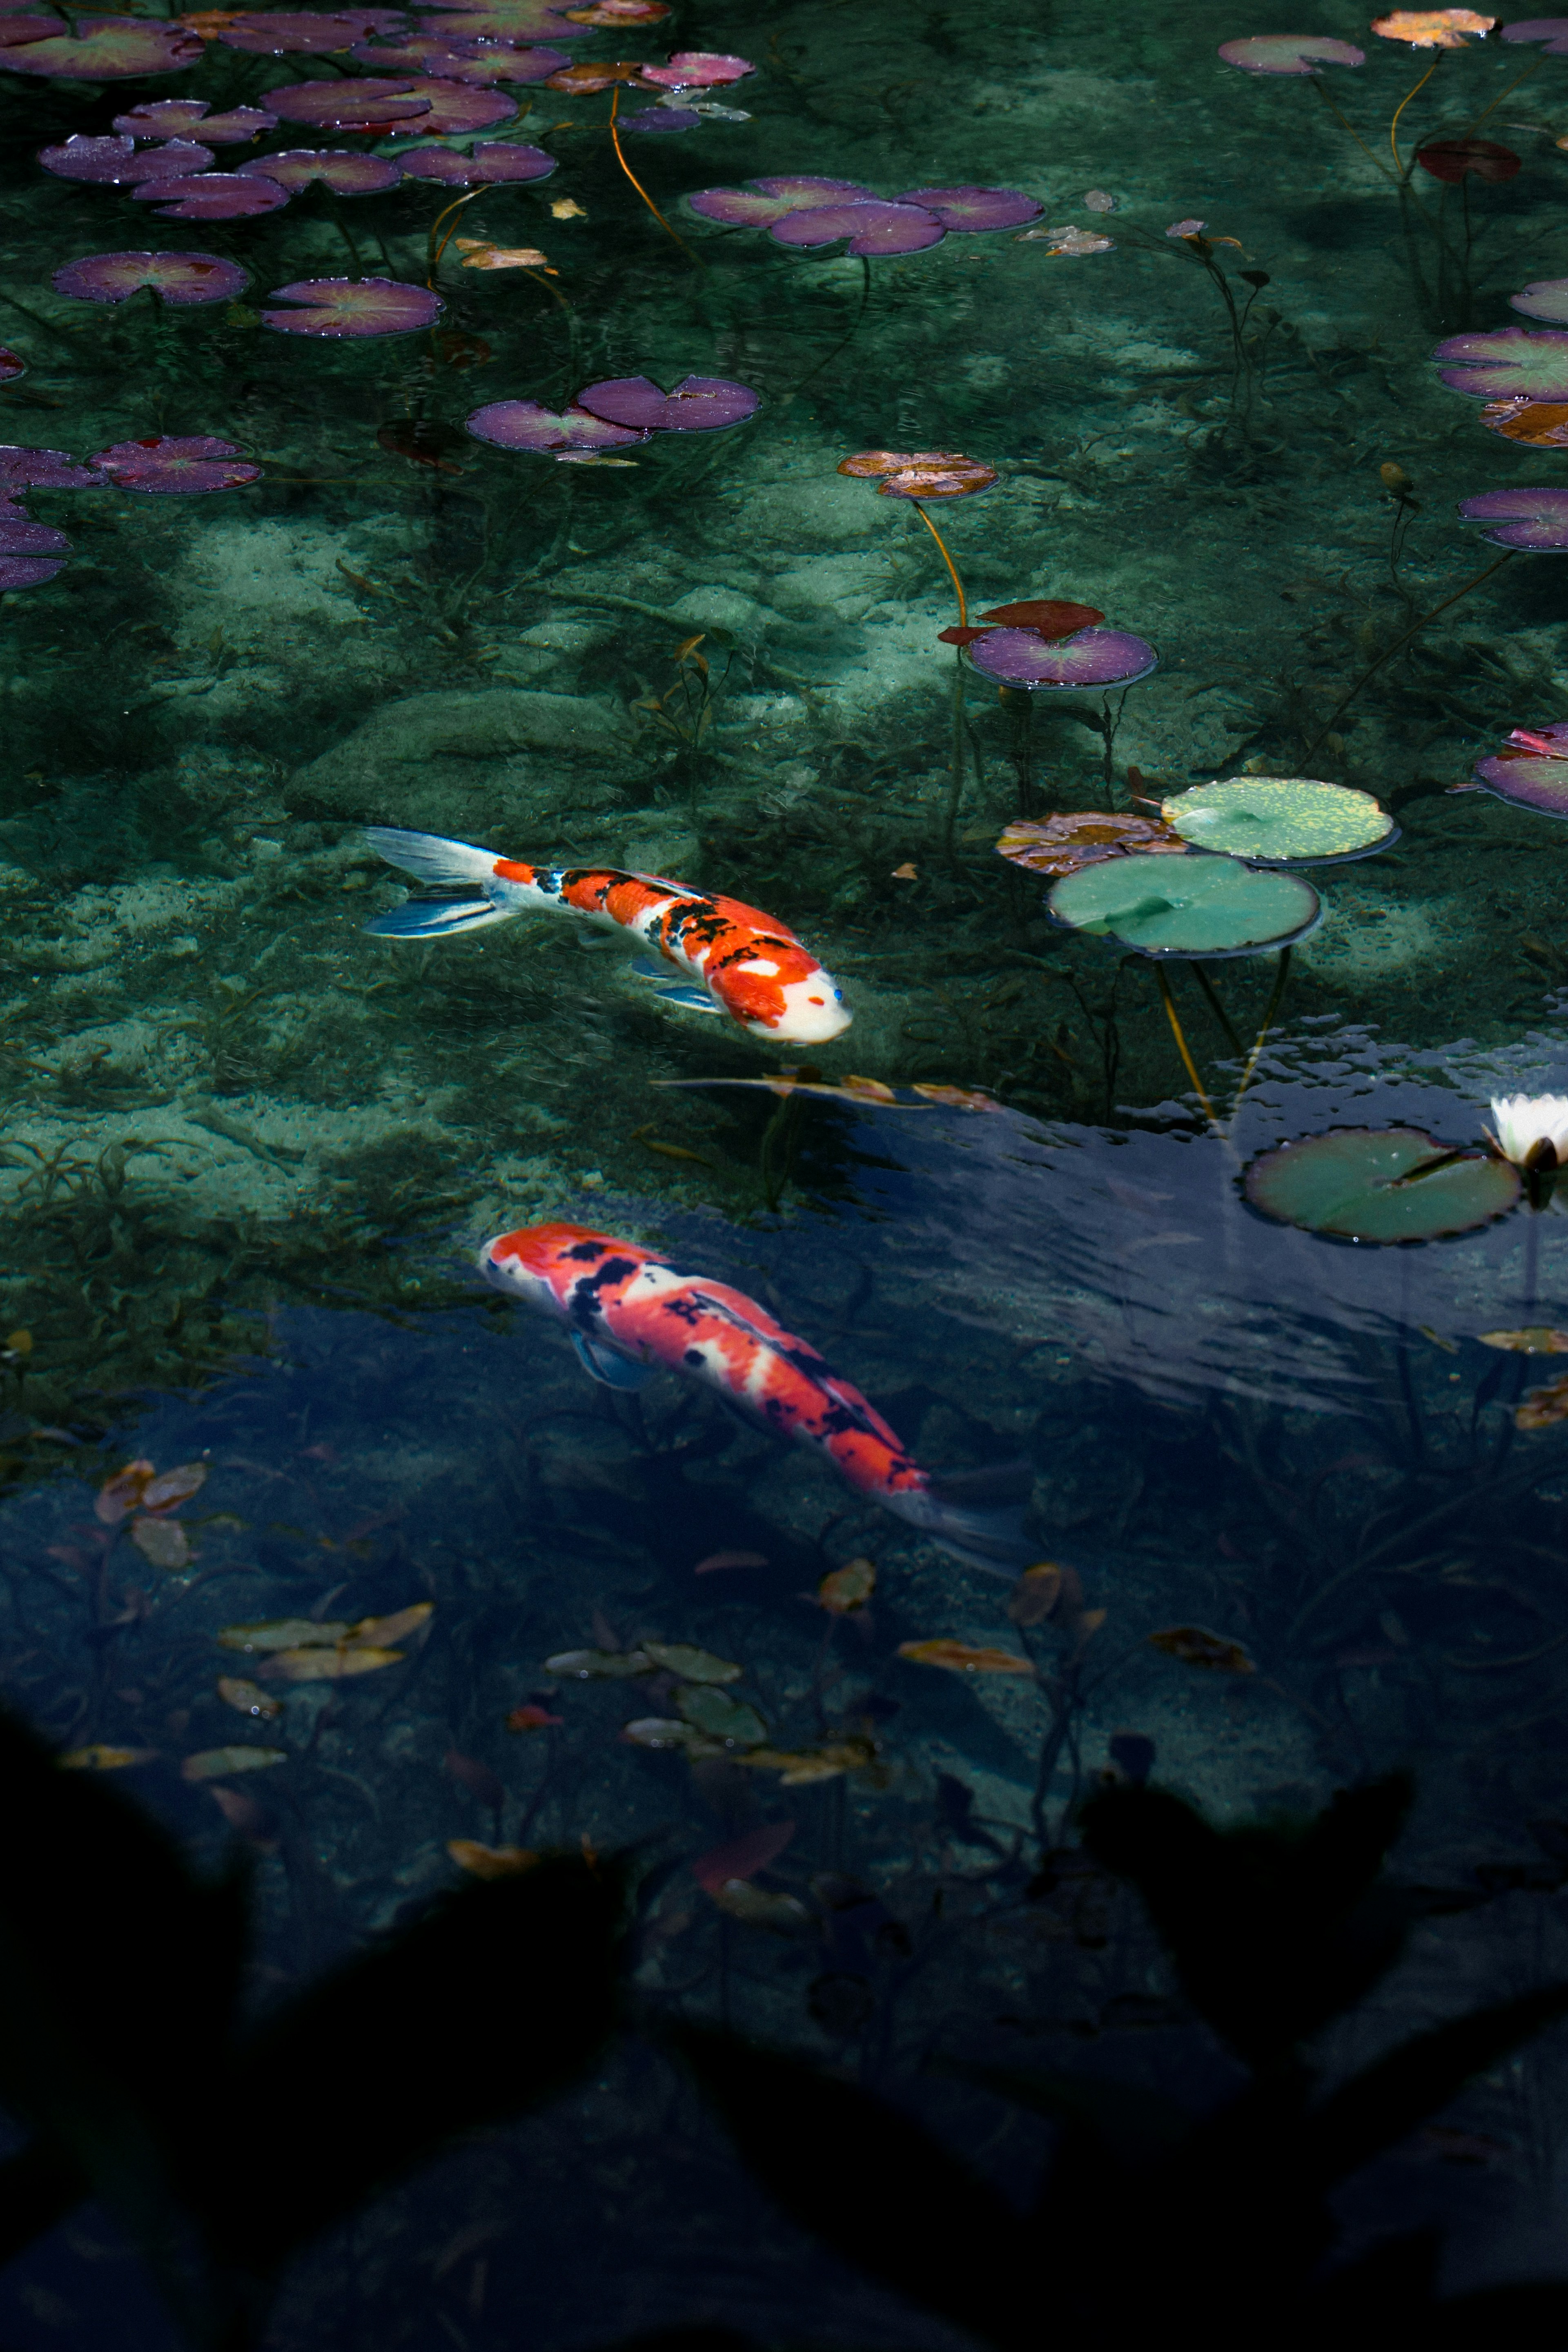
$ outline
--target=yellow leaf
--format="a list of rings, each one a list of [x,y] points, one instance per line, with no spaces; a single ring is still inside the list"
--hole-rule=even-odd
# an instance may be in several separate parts
[[[460,248],[467,248],[461,266],[467,269],[502,270],[516,268],[530,268],[542,270],[551,275],[560,274],[549,266],[546,255],[536,247],[506,247],[474,240],[458,238],[457,242]]]
[[[864,1770],[875,1765],[878,1755],[871,1740],[853,1736],[837,1741],[826,1741],[814,1750],[790,1751],[763,1747],[735,1754],[732,1760],[744,1765],[781,1770],[781,1787],[805,1786],[826,1780],[852,1770]]]
[[[243,1678],[219,1677],[216,1683],[217,1693],[227,1706],[252,1717],[270,1720],[282,1713],[283,1701],[267,1693],[256,1683]]]
[[[1014,1673],[1032,1675],[1036,1671],[1032,1662],[998,1647],[969,1644],[949,1638],[939,1637],[899,1644],[898,1654],[916,1663],[963,1673]]]
[[[1546,1428],[1568,1417],[1568,1375],[1551,1383],[1530,1391],[1515,1409],[1514,1420],[1521,1432],[1532,1432]]]
[[[846,1614],[858,1611],[869,1601],[876,1585],[876,1568],[868,1559],[858,1557],[822,1579],[817,1589],[817,1600],[820,1606],[830,1613]]]
[[[1038,1562],[1025,1570],[1017,1580],[1006,1606],[1006,1613],[1014,1623],[1021,1627],[1034,1627],[1048,1618],[1057,1606],[1063,1590],[1063,1570],[1053,1562]]]
[[[288,1618],[234,1625],[224,1629],[216,1636],[218,1645],[249,1654],[291,1649],[312,1644],[332,1645],[348,1638],[353,1629],[346,1622],[321,1622],[307,1618]]]
[[[186,1756],[181,1766],[181,1774],[187,1781],[197,1782],[284,1764],[290,1760],[289,1751],[281,1748],[238,1745],[223,1747]]]
[[[6,1335],[4,1346],[10,1354],[25,1359],[32,1354],[34,1344],[33,1336],[29,1329],[20,1328]]]
[[[451,1859],[466,1871],[481,1879],[491,1880],[522,1873],[535,1864],[541,1858],[536,1852],[510,1846],[491,1847],[466,1838],[447,1841],[447,1850]]]
[[[1167,1628],[1149,1635],[1149,1644],[1178,1661],[1225,1673],[1248,1675],[1256,1672],[1256,1664],[1242,1644],[1201,1627],[1188,1625]]]
[[[740,1920],[784,1933],[797,1933],[814,1927],[813,1913],[794,1895],[758,1888],[745,1879],[736,1878],[724,1882],[711,1892],[711,1899],[722,1911]]]
[[[152,1760],[159,1752],[149,1748],[120,1748],[100,1743],[66,1752],[56,1759],[63,1769],[101,1770],[121,1769]]]
[[[1528,1354],[1547,1354],[1568,1353],[1568,1331],[1552,1327],[1528,1327],[1518,1329],[1492,1331],[1477,1335],[1480,1343],[1495,1349]]]
[[[348,1643],[354,1647],[388,1647],[408,1638],[426,1624],[434,1612],[434,1603],[424,1601],[382,1618],[367,1618],[353,1626],[346,1636]]]
[[[348,1678],[403,1662],[404,1652],[376,1647],[342,1645],[333,1648],[314,1646],[275,1652],[258,1671],[269,1681],[296,1683]]]
[[[563,197],[550,201],[551,215],[556,219],[586,218],[584,208],[571,197]]]

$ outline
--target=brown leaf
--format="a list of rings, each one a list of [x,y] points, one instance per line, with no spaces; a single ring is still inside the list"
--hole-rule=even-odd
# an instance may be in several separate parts
[[[347,1639],[353,1629],[345,1622],[320,1622],[310,1618],[287,1618],[238,1624],[222,1629],[216,1637],[220,1646],[249,1654],[288,1650],[312,1644],[331,1646]]]
[[[139,1458],[127,1465],[100,1488],[94,1505],[95,1516],[105,1525],[117,1525],[139,1506],[147,1483],[155,1475],[153,1463]]]
[[[1062,638],[1101,622],[1105,616],[1100,609],[1064,600],[1026,600],[994,607],[980,615],[984,623],[1032,630],[1047,642]]]
[[[426,1625],[434,1612],[434,1603],[423,1601],[382,1618],[366,1618],[349,1629],[346,1639],[353,1647],[387,1647],[407,1639]]]
[[[1198,1626],[1182,1625],[1158,1631],[1148,1636],[1150,1645],[1180,1662],[1229,1674],[1249,1675],[1257,1671],[1255,1663],[1242,1644]]]
[[[283,1712],[283,1700],[266,1693],[256,1682],[242,1678],[218,1677],[216,1684],[217,1694],[231,1708],[258,1719],[274,1719]]]
[[[349,1678],[403,1662],[405,1653],[392,1649],[341,1646],[331,1648],[316,1645],[276,1652],[257,1671],[268,1681],[296,1683]]]
[[[148,1480],[141,1496],[142,1508],[150,1511],[164,1511],[172,1509],[198,1492],[207,1480],[208,1467],[204,1462],[193,1462],[178,1465]]]
[[[187,1756],[181,1764],[181,1775],[187,1781],[197,1782],[285,1764],[290,1760],[289,1751],[284,1748],[231,1745]]]
[[[589,95],[605,90],[616,84],[634,81],[641,70],[641,61],[593,61],[569,65],[548,77],[545,87],[573,95]]]
[[[876,1585],[876,1570],[872,1561],[862,1557],[854,1559],[822,1579],[817,1589],[817,1600],[820,1606],[831,1614],[847,1614],[858,1611],[869,1601]]]
[[[1539,1431],[1568,1418],[1568,1375],[1547,1385],[1531,1391],[1514,1410],[1515,1425],[1522,1432]]]
[[[709,1555],[695,1564],[693,1573],[700,1575],[731,1570],[765,1568],[770,1564],[766,1555],[744,1550],[724,1550]]]
[[[1486,427],[1508,439],[1533,446],[1568,446],[1568,405],[1533,401],[1518,396],[1488,403],[1480,411],[1480,421]]]
[[[100,1742],[61,1754],[56,1760],[61,1768],[73,1769],[118,1770],[153,1760],[159,1751],[149,1748],[120,1748]]]
[[[1125,855],[1186,854],[1189,845],[1163,820],[1101,811],[1060,812],[1043,820],[1014,820],[996,842],[997,853],[1027,869],[1058,877],[1077,871],[1081,866]]]
[[[1568,1353],[1568,1330],[1552,1327],[1537,1326],[1510,1330],[1496,1330],[1477,1335],[1480,1343],[1495,1349],[1532,1355]]]
[[[899,1644],[897,1654],[916,1663],[962,1673],[1009,1673],[1033,1675],[1036,1670],[1031,1661],[997,1647],[965,1643],[952,1638],[937,1637]]]
[[[455,1839],[446,1843],[447,1854],[466,1871],[479,1878],[488,1880],[521,1874],[536,1864],[540,1858],[538,1853],[511,1846],[492,1847],[471,1840]]]
[[[188,1565],[193,1556],[185,1528],[175,1520],[139,1515],[132,1519],[129,1532],[132,1544],[152,1565],[169,1571],[178,1570]]]
[[[1006,1607],[1006,1613],[1014,1623],[1021,1627],[1033,1627],[1044,1622],[1056,1608],[1061,1596],[1063,1581],[1062,1570],[1053,1563],[1040,1562],[1025,1570],[1017,1580]]]
[[[526,1734],[550,1727],[562,1727],[565,1719],[552,1713],[537,1704],[524,1702],[510,1711],[505,1720],[506,1730],[515,1734]]]

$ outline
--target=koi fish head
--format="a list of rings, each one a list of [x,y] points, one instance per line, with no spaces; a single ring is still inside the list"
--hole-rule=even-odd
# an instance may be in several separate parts
[[[731,1017],[756,1035],[779,1043],[824,1044],[840,1035],[851,1024],[851,1016],[842,1004],[842,992],[823,968],[798,943],[770,940],[760,941],[753,953],[728,961],[710,976],[710,989]]]
[[[487,1241],[478,1256],[479,1270],[492,1286],[558,1318],[570,1317],[580,1285],[592,1288],[607,1278],[617,1282],[651,1258],[651,1252],[586,1227],[564,1223],[550,1223],[517,1229]]]

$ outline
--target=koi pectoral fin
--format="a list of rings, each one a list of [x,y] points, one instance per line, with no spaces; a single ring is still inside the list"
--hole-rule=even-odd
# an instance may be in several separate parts
[[[449,935],[507,920],[511,910],[497,907],[490,899],[473,900],[411,900],[375,918],[363,927],[366,932],[382,937],[421,938]]]
[[[611,1389],[622,1391],[638,1391],[653,1378],[655,1367],[635,1362],[576,1330],[569,1335],[580,1362],[592,1378]]]

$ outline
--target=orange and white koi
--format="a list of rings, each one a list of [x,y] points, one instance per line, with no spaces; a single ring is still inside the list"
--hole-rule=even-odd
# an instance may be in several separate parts
[[[851,1486],[962,1558],[1010,1576],[1033,1555],[1021,1535],[1017,1508],[961,1500],[956,1490],[985,1486],[987,1473],[941,1482],[914,1460],[886,1420],[808,1342],[788,1331],[762,1306],[737,1288],[680,1268],[650,1250],[581,1225],[552,1222],[503,1234],[484,1244],[479,1267],[491,1285],[564,1323],[584,1370],[612,1389],[638,1389],[661,1368],[701,1382],[773,1434],[818,1450]],[[1000,1476],[1011,1485],[1017,1474],[1011,1465]]]
[[[410,901],[364,926],[373,934],[404,938],[429,938],[467,932],[523,914],[551,911],[575,914],[655,950],[687,986],[670,992],[680,1002],[689,1002],[695,982],[701,1008],[720,1011],[757,1037],[786,1044],[825,1044],[851,1024],[840,991],[810,950],[779,919],[732,898],[701,892],[666,878],[605,867],[538,868],[467,844],[402,829],[368,827],[369,845],[386,861],[427,881],[467,886],[465,898]]]

